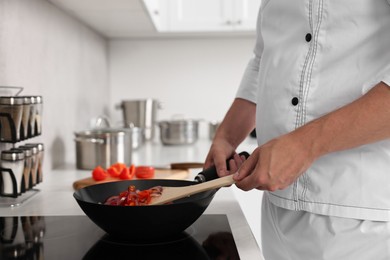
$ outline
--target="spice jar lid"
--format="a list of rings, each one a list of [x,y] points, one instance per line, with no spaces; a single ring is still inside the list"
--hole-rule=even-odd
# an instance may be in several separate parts
[[[39,150],[37,151],[44,151],[44,144],[42,143],[26,143],[25,146],[34,147],[35,147]]]
[[[36,96],[25,96],[25,98],[30,100],[30,104],[36,104],[37,103]]]
[[[22,104],[23,105],[27,104],[25,103],[25,99],[28,100],[29,100],[29,99],[23,96],[17,96],[13,97],[13,98],[19,101],[17,101],[19,104],[20,100],[19,102],[20,99]]]
[[[34,96],[37,104],[39,104],[43,103],[43,99],[42,96]]]
[[[30,97],[26,96],[22,96],[19,98],[22,98],[23,102],[24,105],[28,105],[32,103],[30,102],[32,102]]]
[[[11,150],[18,150],[23,151],[25,158],[28,157],[32,156],[32,149],[24,147],[20,147],[16,148],[11,148]]]
[[[35,146],[25,144],[25,145],[20,146],[17,148],[24,149],[29,149],[32,153],[32,155],[34,155],[38,153],[38,148]]]
[[[0,104],[5,105],[22,105],[23,103],[23,99],[19,98],[20,97],[3,96],[1,97],[0,98]]]
[[[7,161],[13,161],[24,160],[24,152],[22,150],[18,150],[14,149],[16,150],[6,150],[1,152],[1,159]]]

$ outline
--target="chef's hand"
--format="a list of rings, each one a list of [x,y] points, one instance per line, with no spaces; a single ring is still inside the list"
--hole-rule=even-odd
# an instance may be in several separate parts
[[[214,165],[215,165],[219,178],[236,172],[245,160],[245,156],[240,156],[235,152],[235,148],[225,140],[215,140],[212,145],[207,156],[205,161],[204,168],[206,169]],[[228,165],[229,163],[229,170],[227,170],[226,160],[231,157],[234,159],[229,160]]]
[[[249,158],[243,163],[234,177],[237,187],[245,191],[253,189],[257,189],[273,191],[285,188],[291,184],[302,174],[307,170],[314,160],[314,157],[308,148],[307,144],[303,137],[293,132],[292,133],[276,138],[261,146],[256,148]]]

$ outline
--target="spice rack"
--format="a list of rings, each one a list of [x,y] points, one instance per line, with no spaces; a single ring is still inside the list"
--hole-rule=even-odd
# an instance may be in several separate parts
[[[20,87],[0,87],[0,89],[18,89],[18,92],[12,96],[0,96],[0,142],[2,149],[0,149],[0,206],[17,206],[26,201],[39,191],[35,187],[38,183],[42,182],[42,169],[44,146],[42,143],[35,143],[31,142],[22,144],[19,143],[41,135],[42,129],[42,111],[43,103],[42,96],[18,96],[23,89]],[[5,145],[9,147],[4,149]]]

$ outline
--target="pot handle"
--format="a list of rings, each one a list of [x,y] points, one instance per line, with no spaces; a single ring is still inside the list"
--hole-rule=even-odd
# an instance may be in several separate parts
[[[89,142],[97,144],[104,144],[104,139],[92,138],[82,138],[76,137],[74,140],[74,141],[79,142]]]
[[[205,182],[219,178],[215,166],[209,167],[211,168],[206,169],[199,173],[198,174],[195,178],[195,181],[200,183]],[[239,153],[240,156],[245,156],[246,160],[249,156],[249,153],[244,151],[244,152]],[[231,156],[230,158],[228,158],[226,162],[227,166],[228,171],[229,169],[229,160],[233,159],[232,158]]]

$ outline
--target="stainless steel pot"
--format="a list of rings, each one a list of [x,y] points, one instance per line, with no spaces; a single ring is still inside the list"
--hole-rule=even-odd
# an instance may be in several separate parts
[[[143,135],[145,140],[149,141],[153,139],[155,135],[155,126],[157,115],[157,110],[161,108],[161,104],[158,100],[150,99],[134,100],[123,100],[117,108],[121,108],[123,112],[123,116],[125,127],[131,124],[135,126],[143,129]]]
[[[86,169],[90,170],[100,165],[102,168],[107,168],[114,163],[121,162],[130,165],[132,161],[132,130],[129,128],[121,128],[119,129],[111,128],[105,129],[97,129],[78,132],[75,133],[76,151],[76,165],[78,169]]]
[[[199,131],[199,120],[186,120],[177,120],[163,121],[159,122],[160,133],[160,137],[161,141],[164,145],[180,145],[191,144],[195,143],[198,139],[199,135],[198,131]]]

